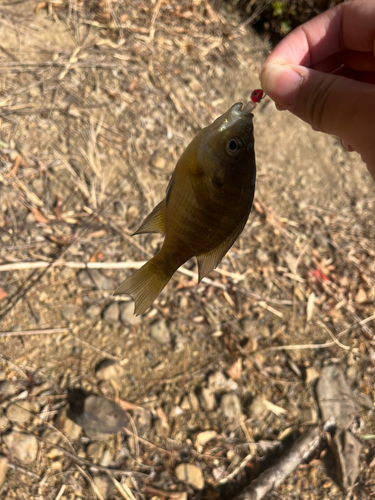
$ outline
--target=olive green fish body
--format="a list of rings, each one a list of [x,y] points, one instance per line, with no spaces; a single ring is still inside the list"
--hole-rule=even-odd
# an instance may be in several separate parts
[[[165,239],[160,251],[138,271],[126,279],[115,293],[128,293],[135,299],[135,314],[141,314],[149,307],[177,269],[194,255],[198,260],[200,280],[215,268],[242,231],[248,218],[253,200],[256,174],[252,118],[251,113],[242,108],[242,104],[236,104],[209,126],[201,130],[186,149],[178,161],[167,191],[166,197],[143,222],[136,234],[148,232],[164,232]]]

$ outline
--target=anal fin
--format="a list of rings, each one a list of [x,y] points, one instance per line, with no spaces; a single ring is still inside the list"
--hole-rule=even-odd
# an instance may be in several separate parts
[[[133,235],[145,233],[160,233],[164,234],[164,222],[166,202],[165,199],[160,202],[144,220],[141,225],[137,231],[133,233]]]
[[[244,226],[240,225],[235,231],[220,244],[216,247],[208,252],[204,254],[197,256],[198,266],[199,282],[206,276],[214,269],[215,269],[228,251],[232,246],[242,231]]]

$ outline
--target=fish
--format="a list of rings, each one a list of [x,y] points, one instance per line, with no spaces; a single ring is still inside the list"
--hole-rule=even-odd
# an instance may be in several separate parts
[[[160,233],[165,235],[163,244],[155,256],[129,277],[117,288],[114,294],[128,294],[134,299],[135,305],[134,314],[139,315],[146,312],[180,266],[193,257],[197,257],[199,282],[217,266],[242,232],[250,214],[255,191],[256,171],[253,125],[253,103],[249,102],[245,107],[242,102],[235,104],[208,126],[200,130],[184,151],[178,161],[167,188],[165,197],[144,220],[139,228],[133,235],[148,233]]]

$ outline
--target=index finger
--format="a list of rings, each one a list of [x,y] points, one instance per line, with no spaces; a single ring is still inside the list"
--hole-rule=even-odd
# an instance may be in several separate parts
[[[340,4],[335,7],[324,12],[294,30],[279,43],[268,58],[267,62],[277,62],[285,64],[295,64],[310,67],[332,55],[347,49],[362,52],[375,52],[375,2],[371,0],[353,0],[348,2]]]

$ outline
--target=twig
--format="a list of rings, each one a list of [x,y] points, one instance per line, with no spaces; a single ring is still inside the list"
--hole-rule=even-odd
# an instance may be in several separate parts
[[[155,32],[155,23],[159,13],[161,5],[163,1],[164,0],[158,0],[158,1],[154,9],[150,25],[149,36],[149,40],[150,42],[153,40]]]
[[[40,481],[41,478],[35,473],[18,465],[8,462],[8,467],[18,471],[35,479],[39,481]]]
[[[93,470],[97,470],[104,473],[112,475],[121,475],[130,476],[135,474],[144,476],[148,476],[142,472],[131,470],[124,470],[114,469],[107,467],[101,466],[93,463],[86,459],[81,458],[75,454],[70,452],[64,448],[41,437],[36,434],[32,433],[38,441],[42,442],[46,445],[57,449],[63,454],[72,460],[75,464],[79,464],[82,466],[86,466]],[[146,465],[142,467],[147,467]]]
[[[23,331],[14,331],[0,332],[0,337],[25,336],[30,335],[39,335],[48,334],[61,333],[65,332],[69,330],[68,328],[56,328],[54,329],[47,329]]]
[[[318,449],[322,442],[321,430],[317,427],[313,427],[298,439],[290,451],[288,452],[275,463],[274,466],[268,469],[259,476],[259,478],[243,489],[239,495],[234,498],[234,500],[260,500],[280,485],[303,461],[308,459],[310,455]]]
[[[75,464],[77,469],[78,469],[83,476],[89,483],[95,494],[99,500],[104,500],[104,499],[98,489],[90,475],[86,473],[83,469],[76,464]]]
[[[343,344],[338,340],[327,326],[323,322],[319,321],[318,320],[317,324],[325,329],[330,336],[333,340],[333,342],[343,349],[346,350],[350,350],[351,348],[352,347]]]
[[[91,262],[87,263],[81,262],[67,262],[58,260],[53,262],[38,261],[30,262],[20,262],[0,265],[0,271],[28,270],[42,268],[63,267],[67,267],[73,269],[138,269],[147,262],[145,261],[115,262]],[[201,282],[207,285],[216,287],[226,291],[226,287],[222,284],[208,278],[204,278]],[[182,267],[177,270],[182,274],[195,278],[196,274],[192,271],[191,271]],[[219,269],[215,270],[220,273]]]
[[[225,484],[233,479],[242,469],[246,467],[249,462],[254,458],[254,454],[253,453],[249,454],[248,454],[234,470],[224,478],[219,481],[218,481],[217,485],[220,485]]]

